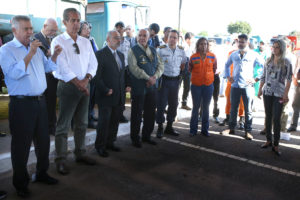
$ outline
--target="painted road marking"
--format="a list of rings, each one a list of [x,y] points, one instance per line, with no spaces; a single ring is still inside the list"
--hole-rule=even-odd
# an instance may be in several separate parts
[[[300,173],[288,170],[274,166],[266,164],[249,159],[238,156],[237,156],[223,152],[208,148],[197,145],[192,144],[169,138],[165,137],[163,137],[162,140],[166,140],[165,141],[177,144],[187,147],[210,153],[214,154],[228,158],[251,164],[255,166],[264,168],[268,169],[285,174],[294,176],[299,177],[300,177]]]

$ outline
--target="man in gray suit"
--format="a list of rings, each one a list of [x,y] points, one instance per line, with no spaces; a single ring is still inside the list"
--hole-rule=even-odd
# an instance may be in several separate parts
[[[53,76],[52,72],[48,72],[50,73],[46,73],[47,88],[45,92],[46,101],[48,114],[48,129],[49,135],[55,135],[56,127],[56,93],[58,80]],[[50,46],[52,39],[56,36],[58,29],[57,23],[54,18],[49,18],[45,20],[42,30],[41,31],[41,32],[34,34],[34,38],[39,40],[42,44],[43,45],[39,47],[43,52],[47,58],[50,56]]]

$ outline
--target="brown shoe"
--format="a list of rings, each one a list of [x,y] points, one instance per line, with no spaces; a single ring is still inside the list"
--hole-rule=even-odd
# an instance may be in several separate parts
[[[70,171],[68,167],[66,165],[65,161],[59,161],[57,162],[56,163],[56,168],[58,173],[64,175],[66,175],[70,173]]]
[[[250,140],[254,139],[252,138],[254,137],[250,134],[252,133],[246,132],[245,133],[245,139]]]
[[[88,156],[80,156],[76,157],[76,162],[81,163],[88,165],[95,165],[96,163],[96,161],[92,158]]]
[[[182,105],[181,109],[190,110],[192,109],[190,107],[186,105]]]

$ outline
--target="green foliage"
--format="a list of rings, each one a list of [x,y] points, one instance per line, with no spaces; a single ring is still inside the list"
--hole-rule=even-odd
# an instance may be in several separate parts
[[[206,31],[201,31],[201,32],[197,34],[200,36],[208,37],[206,36],[208,36],[208,32]]]
[[[247,22],[242,21],[238,21],[234,23],[230,23],[227,28],[227,31],[231,34],[236,33],[241,34],[239,33],[248,34],[252,31],[250,30],[252,30],[250,24]]]

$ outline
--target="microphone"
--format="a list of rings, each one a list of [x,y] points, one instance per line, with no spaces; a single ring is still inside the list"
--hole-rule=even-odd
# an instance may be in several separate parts
[[[48,50],[44,45],[43,47],[43,43],[41,46],[39,46],[42,50],[47,52]],[[31,43],[32,42],[36,40],[39,40],[34,36],[31,36],[30,39]]]

